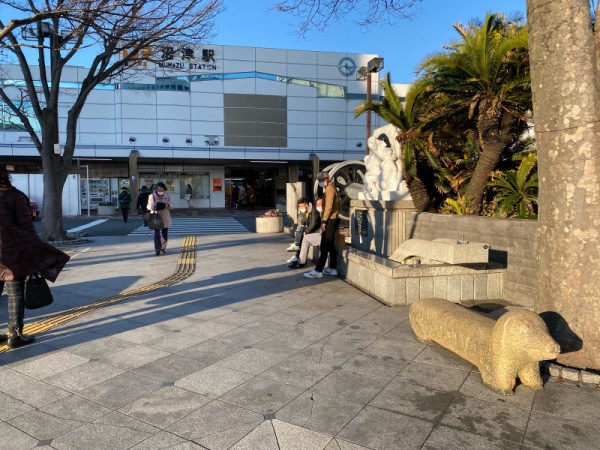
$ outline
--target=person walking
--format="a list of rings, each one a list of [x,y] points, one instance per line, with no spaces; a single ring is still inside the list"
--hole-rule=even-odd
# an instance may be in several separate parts
[[[315,269],[303,275],[308,278],[320,278],[325,274],[334,276],[338,275],[337,268],[337,251],[335,245],[335,235],[339,227],[340,220],[339,216],[341,209],[341,202],[339,194],[332,181],[327,171],[322,171],[317,174],[317,178],[320,186],[324,189],[324,204],[323,211],[321,215],[321,229],[323,233],[321,237],[320,250],[319,258]],[[324,269],[328,256],[329,258],[329,269]]]
[[[257,197],[255,191],[253,187],[250,183],[247,183],[246,189],[247,195],[247,199],[248,205],[250,210],[254,210],[256,206],[257,202]]]
[[[193,193],[193,189],[191,185],[192,184],[187,184],[186,189],[185,199],[186,199],[188,207],[190,210],[192,208],[191,203],[191,201]]]
[[[173,206],[170,196],[166,191],[166,186],[162,181],[157,183],[156,191],[148,197],[148,202],[147,209],[151,211],[151,213],[157,213],[162,218],[163,228],[159,230],[154,230],[154,247],[156,256],[166,253],[168,238],[168,230],[172,223],[170,212]]]
[[[128,191],[126,187],[123,187],[121,192],[118,198],[119,202],[119,206],[121,210],[124,222],[127,223],[128,219],[129,210],[131,201],[131,196]]]
[[[26,277],[31,274],[40,273],[45,279],[54,282],[62,269],[71,257],[40,239],[33,225],[29,209],[29,200],[25,194],[12,186],[10,177],[4,165],[0,165],[0,295],[6,289],[8,300],[8,336],[0,334],[0,344],[7,343],[9,349],[20,347],[34,342],[34,337],[23,334],[25,302],[24,291]]]
[[[150,192],[144,184],[141,189],[136,201],[136,207],[138,214],[143,217],[143,221],[144,227],[148,227],[148,223],[145,218],[145,214],[149,212],[147,209],[148,202],[148,198],[150,194]]]

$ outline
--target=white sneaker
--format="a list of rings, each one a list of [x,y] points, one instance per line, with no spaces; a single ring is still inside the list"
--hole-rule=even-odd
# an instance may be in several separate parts
[[[334,276],[338,276],[338,273],[336,269],[325,268],[322,273],[326,275]]]
[[[324,274],[315,270],[312,270],[312,271],[304,273],[303,275],[308,278],[322,278]]]
[[[294,262],[297,262],[298,260],[298,259],[295,255],[293,256],[289,259],[287,261],[288,264],[290,264]]]
[[[291,252],[296,251],[296,247],[298,247],[293,243],[291,244],[290,244],[286,250],[286,251]]]

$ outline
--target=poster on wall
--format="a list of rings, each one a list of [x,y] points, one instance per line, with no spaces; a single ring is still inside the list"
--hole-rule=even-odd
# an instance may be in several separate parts
[[[222,190],[222,179],[220,178],[213,178],[213,192],[221,192]]]

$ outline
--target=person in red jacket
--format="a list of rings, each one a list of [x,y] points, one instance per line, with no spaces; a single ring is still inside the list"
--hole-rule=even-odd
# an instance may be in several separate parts
[[[29,201],[26,195],[12,186],[10,178],[5,166],[0,165],[0,293],[5,289],[8,296],[8,336],[0,334],[0,344],[7,342],[9,350],[32,343],[35,338],[23,334],[25,302],[24,293],[25,280],[28,275],[37,273],[53,283],[70,257],[56,248],[40,239],[34,228],[29,210]]]

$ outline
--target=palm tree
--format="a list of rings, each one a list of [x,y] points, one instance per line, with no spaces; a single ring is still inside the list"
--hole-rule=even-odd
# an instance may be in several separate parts
[[[507,152],[518,141],[518,137],[527,126],[528,113],[531,109],[531,93],[527,47],[527,29],[518,22],[508,22],[501,15],[487,14],[482,24],[470,23],[466,28],[459,24],[454,26],[461,39],[450,44],[447,52],[438,53],[428,57],[421,63],[418,70],[422,75],[422,82],[430,85],[438,104],[431,109],[439,118],[444,116],[456,122],[456,115],[473,122],[477,135],[480,153],[465,195],[470,210],[478,214],[482,210],[484,192],[491,173],[496,169],[503,152]]]
[[[537,158],[537,153],[531,153],[525,156],[517,155],[512,159],[521,162],[517,170],[502,172],[493,176],[491,181],[487,184],[496,192],[495,199],[497,207],[497,213],[503,217],[537,218],[538,189]]]

